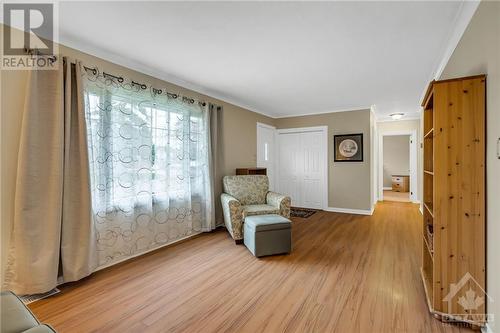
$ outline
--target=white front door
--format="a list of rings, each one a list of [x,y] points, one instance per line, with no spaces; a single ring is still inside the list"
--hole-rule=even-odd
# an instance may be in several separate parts
[[[292,206],[297,207],[322,209],[327,207],[327,128],[318,128],[290,129],[278,130],[277,141],[278,152],[277,160],[278,186],[278,191],[291,197]]]
[[[276,129],[271,126],[259,123],[257,123],[257,167],[262,167],[267,169],[267,173],[269,180],[270,190],[275,190],[275,161],[275,137]]]

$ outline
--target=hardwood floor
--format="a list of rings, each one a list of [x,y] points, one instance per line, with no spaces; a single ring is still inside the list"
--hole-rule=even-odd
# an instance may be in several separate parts
[[[386,201],[408,202],[410,202],[410,193],[408,192],[397,192],[390,190],[384,190],[383,193],[383,200]]]
[[[39,319],[54,326],[60,332],[468,332],[468,329],[443,324],[429,314],[420,277],[421,233],[419,206],[409,203],[383,202],[378,204],[373,216],[367,216],[319,212],[307,219],[293,218],[293,252],[289,255],[255,259],[243,245],[236,245],[224,230],[213,232],[97,273],[81,282],[62,288],[62,293],[54,297],[34,303],[30,307]]]

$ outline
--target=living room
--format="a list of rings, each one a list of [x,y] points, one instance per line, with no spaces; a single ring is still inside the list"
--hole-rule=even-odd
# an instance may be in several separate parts
[[[62,1],[43,4],[2,3],[1,139],[1,332],[235,332],[441,332],[498,331],[500,266],[498,262],[500,177],[500,1],[403,2],[84,2]],[[390,169],[389,154],[404,155],[405,165]],[[400,137],[405,150],[401,153],[388,138]]]

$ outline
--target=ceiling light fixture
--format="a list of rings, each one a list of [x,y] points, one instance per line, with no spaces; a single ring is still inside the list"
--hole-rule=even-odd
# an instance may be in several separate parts
[[[393,120],[397,120],[401,119],[404,115],[404,113],[392,113],[394,114],[390,114],[390,116]]]

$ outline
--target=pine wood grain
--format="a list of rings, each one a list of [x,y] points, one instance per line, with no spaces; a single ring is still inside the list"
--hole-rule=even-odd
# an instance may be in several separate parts
[[[470,273],[477,283],[485,290],[485,283],[485,79],[484,75],[476,77],[446,81],[438,81],[434,83],[434,126],[436,133],[434,141],[435,152],[434,163],[434,207],[435,211],[434,226],[435,233],[434,240],[435,249],[434,258],[434,281],[433,306],[436,311],[457,314],[465,312],[457,302],[451,302],[451,311],[444,299],[450,291],[450,284],[459,282],[466,273]],[[481,295],[481,291],[471,279],[464,288],[458,292],[455,298],[465,296],[465,292],[470,288]],[[484,314],[486,310],[484,304],[472,313]]]
[[[426,304],[420,272],[422,238],[421,217],[417,205],[409,203],[383,202],[378,204],[373,216],[352,215],[319,211],[307,219],[293,218],[293,253],[288,255],[255,259],[243,245],[235,245],[225,230],[217,231],[153,253],[97,273],[77,283],[62,287],[62,294],[34,303],[30,307],[39,319],[52,325],[61,332],[469,332],[467,328],[445,325],[430,315]]]

